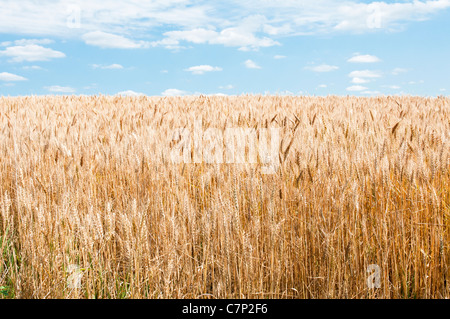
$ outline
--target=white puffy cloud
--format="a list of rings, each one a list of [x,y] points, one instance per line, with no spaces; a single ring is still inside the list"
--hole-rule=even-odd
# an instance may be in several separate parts
[[[343,33],[358,33],[373,32],[377,30],[399,30],[408,22],[426,20],[433,15],[450,7],[450,0],[402,1],[391,2],[383,1],[366,1],[346,0],[342,1],[326,0],[306,0],[302,1],[292,0],[255,0],[239,1],[234,1],[242,5],[244,13],[251,12],[265,15],[268,20],[276,20],[278,26],[287,23],[292,31],[288,34],[312,34],[338,32]]]
[[[355,71],[352,71],[348,76],[352,78],[351,82],[354,84],[358,84],[354,86],[349,87],[354,88],[363,87],[359,85],[362,84],[367,83],[374,79],[379,78],[383,75],[378,71],[366,70],[359,70]]]
[[[161,93],[161,95],[166,96],[182,96],[187,94],[187,92],[185,91],[173,88],[169,89],[167,89]]]
[[[398,75],[402,73],[406,73],[408,70],[409,69],[401,68],[394,68],[392,71],[392,75]]]
[[[179,46],[180,40],[197,44],[202,44],[206,43],[211,44],[218,44],[230,47],[238,47],[242,50],[246,51],[251,50],[256,50],[262,47],[269,47],[281,44],[267,37],[257,37],[253,32],[237,27],[226,28],[219,32],[202,28],[192,29],[193,30],[170,31],[164,33],[165,39],[151,43],[154,45],[161,45],[170,48]]]
[[[356,55],[351,58],[347,60],[347,62],[356,63],[371,63],[380,62],[381,60],[377,57],[373,55]]]
[[[22,67],[22,69],[27,70],[43,70],[43,68],[39,66],[35,65],[31,65],[33,66],[26,66]]]
[[[120,96],[127,96],[132,97],[145,96],[145,94],[144,93],[136,92],[131,90],[127,90],[125,91],[119,92],[115,95]]]
[[[203,4],[192,5],[191,0],[168,0],[134,1],[111,0],[105,5],[104,1],[96,0],[78,0],[74,1],[60,0],[42,0],[38,1],[30,0],[1,0],[0,5],[0,33],[32,34],[37,35],[51,35],[65,37],[77,36],[80,32],[100,31],[125,34],[135,30],[141,34],[159,25],[173,25],[181,27],[189,27],[212,22],[216,20],[208,11],[211,6]],[[80,23],[73,23],[74,20]]]
[[[371,81],[364,78],[354,77],[351,82],[355,84],[362,84],[370,82]]]
[[[40,61],[47,61],[51,59],[57,58],[61,58],[65,57],[65,54],[59,51],[44,47],[34,44],[26,44],[28,45],[15,46],[11,46],[0,52],[0,56],[10,57],[10,62],[21,62],[25,61],[29,62]]]
[[[218,67],[214,67],[209,65],[200,65],[196,66],[193,66],[186,69],[185,70],[185,71],[192,72],[192,74],[196,74],[200,75],[205,73],[206,72],[222,71],[222,68]]]
[[[53,86],[44,87],[50,92],[55,93],[74,93],[76,90],[74,88],[70,87],[66,87],[57,85],[53,85]]]
[[[349,77],[356,78],[364,79],[367,78],[378,78],[382,76],[382,75],[379,71],[365,70],[359,70],[355,71],[352,71],[349,75]]]
[[[0,43],[0,46],[10,46],[14,45],[19,46],[34,44],[39,45],[45,45],[49,44],[54,43],[54,41],[50,39],[19,39],[21,40],[8,41]]]
[[[2,72],[1,74],[0,72],[0,81],[9,82],[22,81],[26,81],[27,79],[27,78],[17,75],[6,72]]]
[[[276,55],[272,58],[277,59],[283,59],[287,57],[283,55],[282,55]]]
[[[291,91],[287,90],[282,90],[284,91],[279,91],[275,94],[282,96],[295,96],[295,93]],[[267,93],[270,94],[270,92]]]
[[[218,37],[218,32],[201,28],[196,29],[180,31],[173,31],[165,32],[164,34],[167,38],[177,42],[181,41],[185,41],[193,43],[198,44],[206,43],[213,40]]]
[[[97,69],[123,69],[124,67],[122,65],[118,64],[104,65],[94,64],[93,63],[92,68]]]
[[[346,90],[349,91],[363,91],[369,89],[366,87],[358,85],[354,85],[354,86],[347,87]]]
[[[219,89],[224,89],[229,90],[234,88],[235,87],[231,84],[227,84],[229,85],[219,86]]]
[[[305,67],[305,68],[315,72],[321,72],[319,73],[325,72],[329,72],[340,69],[338,68],[340,67],[324,64],[316,66],[311,66]]]
[[[101,0],[78,0],[73,2],[64,0],[20,0],[1,0],[0,5],[0,33],[59,37],[65,39],[82,37],[86,43],[106,48],[138,48],[159,45],[172,49],[179,48],[181,42],[217,44],[236,47],[245,50],[253,50],[280,44],[273,37],[289,36],[307,34],[320,34],[337,32],[354,33],[372,32],[378,30],[399,30],[408,22],[423,21],[438,13],[450,8],[450,0],[371,1],[351,0],[338,1],[330,0],[248,0],[244,1],[232,0],[226,2],[216,1],[168,0],[132,1],[110,0],[106,6]],[[153,42],[136,40],[140,38],[151,38]],[[168,26],[172,31],[160,35],[161,30],[167,30]],[[108,39],[117,39],[117,43],[104,41]],[[78,21],[75,28],[72,20]],[[44,42],[32,44],[49,44]]]
[[[0,33],[58,36],[64,38],[73,37],[92,32],[107,32],[125,37],[132,34],[139,38],[153,32],[153,36],[160,37],[156,32],[160,26],[169,26],[177,32],[190,32],[182,35],[182,40],[195,43],[218,43],[246,48],[272,46],[277,42],[263,35],[272,36],[342,32],[359,33],[382,29],[398,29],[409,21],[422,21],[450,7],[450,0],[396,1],[398,2],[347,0],[343,1],[325,0],[248,0],[244,1],[230,0],[225,4],[218,1],[164,0],[142,1],[132,1],[110,0],[106,7],[101,0],[78,0],[73,2],[49,0],[36,1],[32,0],[1,0],[0,5]],[[74,19],[79,21],[79,29],[73,27],[70,22]],[[181,35],[167,34],[168,37],[176,38]],[[198,39],[193,33],[199,33],[203,33]]]
[[[264,32],[270,35],[281,35],[288,34],[292,32],[292,26],[288,23],[286,23],[282,25],[278,27],[277,27],[267,24],[266,23],[263,27]]]
[[[244,62],[245,67],[251,69],[260,69],[262,68],[253,61],[249,59]]]
[[[371,95],[379,95],[382,93],[378,91],[365,90],[367,91],[363,91],[360,93],[364,94]]]
[[[220,24],[212,28],[196,28],[188,30],[171,31],[164,33],[166,40],[178,41],[185,41],[198,44],[204,43],[222,45],[229,47],[237,47],[242,51],[257,50],[263,47],[269,47],[281,44],[266,36],[259,36],[258,33],[264,33],[264,27],[267,20],[263,15],[254,14],[250,14],[235,21],[232,19],[223,20]],[[221,26],[226,24],[226,27]]]
[[[90,32],[83,35],[82,38],[86,44],[100,47],[101,48],[109,48],[126,49],[130,49],[145,48],[150,46],[150,43],[145,41],[135,41],[127,38],[123,36],[109,33],[100,31],[93,31],[95,32]]]

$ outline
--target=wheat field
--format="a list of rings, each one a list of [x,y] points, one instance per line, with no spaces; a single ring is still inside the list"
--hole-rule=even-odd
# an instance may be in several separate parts
[[[230,97],[193,96],[185,97],[135,97],[81,96],[0,98],[0,298],[450,298],[450,99],[399,96],[370,98],[346,97],[310,97],[245,95]],[[191,128],[200,117],[203,130],[214,128],[217,133],[229,128],[278,129],[280,141],[276,156],[279,166],[273,174],[262,174],[263,158],[251,163],[170,162],[169,154],[178,147],[177,128]],[[375,273],[378,277],[373,287],[369,283]]]

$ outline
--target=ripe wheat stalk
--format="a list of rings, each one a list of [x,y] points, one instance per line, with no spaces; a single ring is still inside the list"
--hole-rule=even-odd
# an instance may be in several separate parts
[[[449,298],[450,163],[450,100],[445,98],[392,97],[376,98],[245,96],[234,97],[126,98],[100,97],[31,97],[0,98],[0,297],[13,298],[394,298]],[[210,127],[224,132],[227,127],[262,128],[278,127],[280,131],[279,169],[271,175],[261,174],[261,164],[199,163],[170,163],[169,153],[178,146],[182,152],[185,146],[172,136],[175,128],[189,128],[201,116],[204,130]],[[373,264],[380,267],[380,288],[370,289],[367,284],[367,268]],[[67,285],[73,269],[78,270],[79,286]]]

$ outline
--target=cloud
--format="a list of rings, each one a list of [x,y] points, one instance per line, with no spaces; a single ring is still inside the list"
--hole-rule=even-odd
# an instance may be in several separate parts
[[[264,27],[267,20],[263,15],[251,14],[238,19],[234,18],[228,18],[215,21],[220,22],[214,26],[209,25],[206,27],[196,28],[192,28],[188,30],[177,30],[166,32],[162,35],[166,36],[162,40],[151,43],[154,45],[161,45],[167,48],[175,47],[179,47],[181,41],[197,44],[203,44],[222,45],[228,47],[237,47],[243,51],[258,50],[259,48],[280,45],[280,43],[264,35]],[[216,8],[210,8],[213,13]],[[224,10],[225,14],[230,10]],[[273,32],[275,29],[271,29]]]
[[[173,89],[166,89],[163,93],[162,91],[161,95],[166,96],[182,96],[187,94],[187,92],[182,90],[171,88]]]
[[[22,69],[27,70],[45,70],[41,67],[36,65],[31,65],[33,66],[23,66]]]
[[[278,25],[288,24],[291,30],[290,35],[294,34],[299,35],[311,34],[344,33],[362,34],[379,30],[401,30],[409,22],[422,21],[450,7],[450,1],[446,0],[408,1],[362,1],[348,0],[344,1],[324,0],[285,1],[279,0],[249,0],[240,2],[242,6],[241,12],[253,12],[265,15],[268,20],[276,20]]]
[[[74,93],[76,90],[74,88],[70,87],[66,87],[57,85],[52,85],[54,86],[49,86],[44,88],[50,92],[57,93]]]
[[[327,85],[326,84],[322,84],[317,87],[319,88],[327,88]]]
[[[283,55],[282,55],[276,55],[272,58],[277,59],[283,59],[287,57]]]
[[[408,84],[412,85],[416,84],[420,84],[424,83],[424,80],[419,80],[421,81],[409,81]]]
[[[388,3],[384,2],[356,3],[353,1],[347,1],[335,6],[336,14],[330,14],[330,21],[325,24],[329,27],[334,26],[334,30],[338,32],[347,32],[360,34],[367,32],[373,32],[377,30],[401,30],[407,21],[421,21],[425,20],[431,15],[450,7],[450,1],[446,0],[430,1],[417,1],[400,3],[401,2]]]
[[[14,45],[19,46],[34,44],[39,45],[47,45],[53,43],[54,43],[54,41],[50,39],[19,39],[21,40],[9,41],[8,41],[0,43],[0,46],[10,46]]]
[[[83,87],[83,89],[88,90],[93,89],[97,87],[97,84],[95,83],[93,83],[89,85]]]
[[[354,77],[351,82],[355,84],[362,84],[370,82],[371,81],[363,78],[355,77]]]
[[[401,68],[394,68],[392,71],[392,75],[398,75],[402,73],[406,73],[408,70],[409,69]]]
[[[66,56],[64,53],[47,48],[34,44],[29,44],[21,46],[14,46],[8,47],[4,50],[0,52],[0,56],[4,56],[11,57],[10,62],[21,62],[25,61],[29,62],[40,61],[47,61],[54,58],[62,58]]]
[[[354,85],[354,86],[347,87],[346,90],[349,91],[361,91],[366,90],[369,88],[362,86],[358,85]]]
[[[268,34],[271,35],[283,35],[288,34],[292,32],[292,26],[288,23],[283,24],[283,25],[276,27],[272,25],[266,24],[263,27],[263,31]]]
[[[262,68],[253,61],[249,59],[244,62],[246,68],[253,69],[260,69]]]
[[[267,37],[257,37],[254,33],[239,27],[234,27],[230,28],[226,28],[219,32],[212,30],[200,28],[189,30],[170,31],[164,33],[165,39],[151,43],[154,45],[160,45],[168,48],[179,47],[179,42],[182,41],[190,42],[196,44],[202,44],[206,43],[223,45],[229,47],[239,47],[239,49],[244,51],[257,50],[262,47],[268,47],[280,45],[280,43]]]
[[[378,91],[373,91],[368,90],[360,92],[363,94],[372,95],[379,95],[382,93]]]
[[[339,67],[325,64],[321,64],[323,65],[313,66],[309,66],[304,68],[316,72],[321,72],[319,73],[326,72],[330,72],[339,69]]]
[[[224,97],[228,96],[227,94],[223,93],[214,93],[210,94],[207,94],[205,95],[212,96]],[[204,95],[203,93],[202,95]]]
[[[214,67],[209,65],[200,65],[198,66],[193,66],[186,69],[185,70],[185,71],[192,72],[192,74],[196,74],[201,75],[205,73],[205,72],[209,72],[222,71],[222,68],[218,67]]]
[[[385,85],[381,86],[383,87],[391,89],[400,89],[401,87],[397,85]]]
[[[352,71],[348,76],[352,78],[351,82],[354,84],[362,84],[370,82],[371,80],[376,78],[380,78],[382,75],[379,71],[365,70],[359,70],[355,71]],[[356,88],[361,87],[363,86],[357,85],[349,87],[352,88]]]
[[[348,0],[344,1],[324,0],[306,0],[302,1],[288,0],[248,0],[244,1],[230,0],[225,4],[220,1],[165,0],[141,1],[131,1],[111,0],[106,7],[101,0],[79,0],[72,2],[81,10],[80,29],[74,29],[68,21],[76,16],[76,12],[70,11],[70,2],[50,0],[1,0],[0,5],[0,33],[54,36],[65,38],[74,38],[84,33],[99,32],[106,32],[125,37],[133,33],[136,37],[151,35],[154,39],[160,37],[159,30],[165,30],[169,27],[176,32],[190,32],[194,30],[202,30],[205,35],[194,39],[195,43],[220,44],[248,49],[276,45],[276,41],[267,36],[287,36],[307,34],[343,33],[365,33],[380,30],[398,30],[404,27],[408,22],[423,21],[449,8],[450,0],[380,1],[372,1]],[[190,42],[188,34],[166,34],[165,37]],[[127,48],[135,48],[136,42],[131,40]]]
[[[295,96],[295,93],[288,90],[282,90],[284,91],[280,91],[276,93],[277,95],[284,96]]]
[[[150,46],[150,43],[145,41],[134,41],[123,36],[109,33],[100,31],[93,31],[95,32],[90,32],[83,35],[82,38],[86,44],[103,48],[131,49],[146,48]]]
[[[17,75],[6,72],[2,72],[1,74],[0,72],[0,81],[9,82],[21,81],[25,81],[28,80],[27,78]]]
[[[234,86],[230,84],[223,86],[219,86],[219,89],[224,89],[229,90],[234,88]]]
[[[145,94],[143,93],[136,92],[131,90],[127,90],[125,91],[119,92],[115,95],[120,96],[127,96],[132,97],[145,96]]]
[[[357,70],[359,71],[354,71],[349,74],[349,77],[356,78],[378,78],[382,76],[382,75],[379,71],[363,70]]]
[[[185,41],[197,44],[201,44],[206,43],[210,41],[214,41],[214,39],[218,37],[219,33],[213,30],[209,30],[201,28],[196,29],[179,31],[173,31],[165,32],[164,34],[167,38],[173,41],[172,43],[179,43],[179,41]]]
[[[91,66],[95,69],[123,69],[124,67],[122,65],[118,64],[104,65],[94,64]]]
[[[356,55],[351,58],[347,60],[347,62],[356,63],[373,63],[382,61],[377,57],[372,55]]]
[[[21,39],[19,40],[15,40],[14,43],[16,45],[29,45],[33,44],[40,45],[46,45],[54,43],[54,40],[48,39]]]
[[[57,1],[53,0],[22,0],[18,2],[14,0],[1,0],[0,5],[0,33],[8,33],[42,35],[49,35],[65,37],[72,37],[77,35],[81,32],[101,31],[123,34],[129,34],[133,31],[144,34],[156,26],[166,25],[182,27],[196,27],[202,24],[209,24],[214,22],[218,19],[214,17],[210,13],[211,6],[203,4],[193,4],[188,0],[168,0],[132,1],[110,0],[106,6],[102,0],[83,0],[71,1],[61,0]],[[73,23],[69,23],[74,19],[79,19],[79,29],[73,27]]]

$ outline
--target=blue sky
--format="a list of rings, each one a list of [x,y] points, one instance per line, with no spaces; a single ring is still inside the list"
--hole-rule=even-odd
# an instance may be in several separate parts
[[[237,95],[242,94],[347,95],[369,96],[399,94],[431,96],[448,95],[450,91],[450,0],[416,1],[372,1],[290,0],[192,1],[188,0],[118,1],[79,0],[65,1],[0,0],[0,96],[63,94],[153,95],[160,96],[207,94]]]

